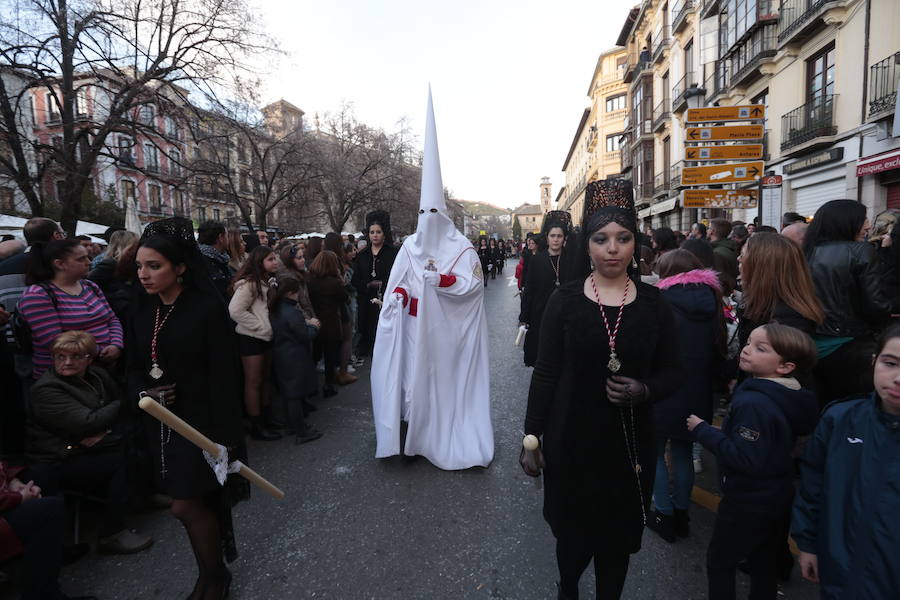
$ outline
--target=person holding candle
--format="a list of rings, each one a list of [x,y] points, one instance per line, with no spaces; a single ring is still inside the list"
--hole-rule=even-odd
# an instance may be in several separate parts
[[[544,514],[557,540],[556,553],[559,572],[559,598],[578,599],[578,579],[593,558],[599,598],[619,598],[623,588],[631,555],[640,549],[655,474],[656,452],[650,401],[670,395],[681,378],[674,318],[659,289],[635,281],[637,225],[630,185],[622,181],[593,182],[587,189],[577,275],[551,295],[543,315],[540,344],[530,387],[524,430],[542,440],[540,449],[520,455],[521,467],[531,476],[545,475]]]
[[[366,214],[366,229],[368,245],[359,252],[354,262],[352,284],[357,289],[358,301],[358,328],[361,338],[356,354],[361,357],[370,355],[374,346],[382,296],[398,252],[394,246],[390,223],[390,215],[386,211],[377,210]],[[316,256],[309,254],[306,259],[311,266]]]
[[[149,224],[143,233],[136,258],[137,278],[146,293],[137,298],[128,328],[128,388],[133,402],[140,396],[151,396],[212,440],[230,449],[228,454],[241,454],[243,447],[241,408],[240,360],[233,325],[200,253],[189,220],[175,217]],[[231,486],[221,487],[199,448],[147,415],[145,429],[162,489],[173,498],[171,510],[185,528],[200,571],[190,598],[209,600],[224,598],[230,586],[231,574],[223,560],[223,547],[226,558],[231,562],[237,556],[231,525]]]

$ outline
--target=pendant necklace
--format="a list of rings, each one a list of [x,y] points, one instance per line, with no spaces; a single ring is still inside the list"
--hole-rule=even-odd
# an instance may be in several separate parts
[[[160,367],[158,363],[157,347],[158,335],[159,333],[174,310],[174,303],[160,322],[161,305],[157,307],[155,316],[153,334],[151,340],[151,361],[152,365],[149,374],[153,379],[158,380],[163,376],[164,372]]]
[[[625,289],[614,328],[611,330],[605,311],[597,290],[593,275],[592,275],[591,280],[593,291],[596,298],[609,340],[610,356],[607,366],[612,373],[617,373],[621,367],[621,363],[617,357],[615,350],[616,339],[620,326],[629,289],[630,280],[626,279]]]
[[[372,255],[372,267],[371,276],[373,279],[377,276],[376,273],[376,266],[377,254],[373,252]]]
[[[559,264],[561,255],[557,255],[557,260],[555,264],[553,261],[552,256],[548,255],[548,258],[553,269],[555,273],[555,286],[559,288],[560,282],[560,268]]]

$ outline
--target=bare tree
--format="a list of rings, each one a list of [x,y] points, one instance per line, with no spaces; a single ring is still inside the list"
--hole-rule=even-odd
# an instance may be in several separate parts
[[[0,169],[20,187],[34,215],[44,214],[47,202],[41,183],[51,169],[63,180],[57,191],[63,228],[73,234],[80,209],[81,197],[90,183],[100,160],[118,161],[124,153],[118,133],[155,143],[172,131],[159,131],[160,114],[183,120],[189,93],[196,104],[208,104],[243,82],[253,55],[272,49],[272,43],[259,32],[256,17],[243,0],[0,0],[0,71],[11,73],[25,83],[11,89],[6,83],[11,79],[0,77],[0,132],[8,150],[0,155]],[[59,128],[56,140],[34,139],[22,116],[27,96],[38,99],[36,119]]]
[[[315,139],[314,170],[307,193],[300,201],[317,208],[316,214],[324,217],[334,231],[341,231],[349,220],[374,207],[416,212],[420,171],[408,130],[402,126],[398,132],[389,133],[362,123],[356,118],[351,105],[345,103],[338,112],[324,116],[324,126],[310,133]],[[410,205],[411,192],[416,201]]]

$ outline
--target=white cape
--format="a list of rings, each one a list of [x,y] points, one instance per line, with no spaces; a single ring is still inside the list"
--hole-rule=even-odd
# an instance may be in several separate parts
[[[373,407],[377,441],[376,458],[400,454],[400,419],[409,423],[404,450],[404,454],[424,456],[439,468],[450,470],[489,465],[493,458],[494,446],[490,412],[488,342],[483,300],[484,286],[479,259],[469,240],[458,231],[446,215],[430,96],[419,219],[416,233],[406,239],[396,258],[386,288],[376,336],[371,375]]]

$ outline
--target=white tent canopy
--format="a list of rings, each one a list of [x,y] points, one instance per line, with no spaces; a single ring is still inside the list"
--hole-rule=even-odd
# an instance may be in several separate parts
[[[106,230],[109,226],[78,220],[76,227],[76,235],[87,235],[91,237],[91,241],[103,245],[107,245],[106,241],[100,237]],[[0,215],[0,233],[10,233],[18,237],[22,238],[22,230],[28,219],[11,215]]]

